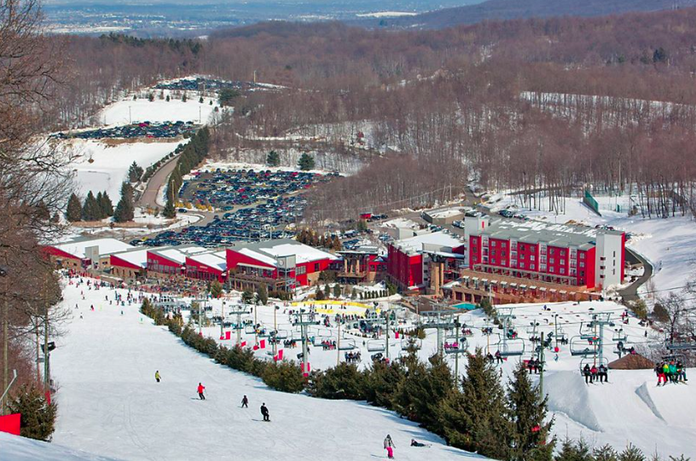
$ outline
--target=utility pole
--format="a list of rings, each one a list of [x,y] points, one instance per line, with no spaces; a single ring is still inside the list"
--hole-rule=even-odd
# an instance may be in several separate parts
[[[385,329],[386,333],[385,344],[385,352],[387,361],[389,361],[389,337],[390,311],[391,310],[387,309],[386,314],[386,325]]]
[[[308,373],[309,372],[307,368],[308,364],[308,326],[313,325],[318,325],[319,322],[310,320],[311,319],[307,317],[310,313],[301,312],[294,314],[296,318],[295,324],[300,326],[302,344],[302,353],[303,373]]]
[[[544,397],[543,390],[543,380],[545,367],[544,354],[544,349],[543,345],[544,341],[544,332],[541,332],[541,341],[539,361],[540,373],[540,394],[542,401]]]
[[[555,346],[555,350],[558,351],[558,313],[555,313],[554,316],[554,332]]]
[[[272,343],[272,349],[273,355],[275,358],[277,351],[278,334],[277,323],[277,306],[273,304],[274,322],[274,335]]]
[[[44,336],[44,375],[45,391],[50,392],[50,353],[48,345],[49,329],[49,310],[46,305],[45,314],[44,325],[45,329]]]
[[[337,367],[340,363],[340,350],[341,330],[341,321],[339,318],[338,323],[337,343]]]

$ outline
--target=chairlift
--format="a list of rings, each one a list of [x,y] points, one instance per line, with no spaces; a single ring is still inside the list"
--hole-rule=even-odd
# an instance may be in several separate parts
[[[329,336],[321,336],[315,335],[312,339],[312,345],[316,347],[325,347],[325,345],[321,343],[326,342],[333,343],[337,340],[334,340],[336,339]]]
[[[447,354],[463,353],[467,350],[468,344],[466,337],[459,337],[455,335],[445,336],[444,343],[444,352]]]
[[[384,352],[386,349],[386,345],[384,340],[369,340],[366,345],[368,353],[369,352]]]
[[[585,340],[593,340],[596,338],[596,334],[592,328],[591,323],[587,323],[587,329],[583,330],[584,323],[580,325],[580,336],[579,334],[580,339]]]
[[[356,343],[354,339],[342,338],[339,345],[338,346],[338,350],[345,351],[347,351],[352,350],[356,348]]]
[[[505,341],[501,340],[496,344],[497,350],[502,358],[516,356],[520,356],[524,355],[526,348],[525,341],[518,337],[514,339],[508,339]]]
[[[269,334],[269,336],[278,340],[284,340],[288,338],[289,334],[287,330],[271,330]]]
[[[244,330],[246,334],[255,334],[256,332],[256,328],[253,326],[255,325],[248,324],[244,326]]]
[[[589,344],[589,340],[594,338],[586,339],[582,335],[576,336],[570,339],[569,347],[571,356],[581,356],[585,357],[595,354],[595,349],[594,344]]]
[[[582,376],[585,365],[590,365],[590,368],[594,366],[598,367],[603,364],[607,369],[607,373],[609,370],[608,366],[609,362],[607,358],[604,358],[600,361],[598,357],[586,357],[581,359],[579,363],[579,369]]]
[[[627,339],[627,335],[622,328],[618,329],[615,329],[612,336],[612,341],[615,342],[620,342],[618,341],[625,342]]]

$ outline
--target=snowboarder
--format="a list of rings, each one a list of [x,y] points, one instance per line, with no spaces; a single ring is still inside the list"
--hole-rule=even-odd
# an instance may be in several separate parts
[[[205,388],[200,382],[197,389],[197,390],[199,397],[201,400],[205,400],[205,397],[204,392]]]
[[[246,395],[244,395],[242,400],[241,403],[241,407],[244,408],[248,408],[248,399]]]
[[[392,439],[390,435],[388,434],[384,440],[384,447],[387,451],[387,454],[389,459],[394,459],[393,450],[395,446]]]
[[[262,403],[262,405],[260,408],[261,413],[263,417],[263,421],[271,422],[270,421],[269,416],[269,412],[266,406],[265,407],[265,403]]]
[[[411,442],[411,446],[414,447],[426,447],[427,445],[423,443],[419,442],[414,439],[412,439]]]
[[[154,377],[155,377],[156,382],[159,383],[161,381],[161,377],[158,370],[157,370]]]

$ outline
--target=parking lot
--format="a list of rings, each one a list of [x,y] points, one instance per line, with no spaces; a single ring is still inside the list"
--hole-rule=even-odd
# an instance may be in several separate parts
[[[189,91],[196,91],[204,89],[207,91],[215,91],[225,89],[231,89],[242,90],[240,89],[256,86],[252,83],[237,81],[226,81],[207,78],[199,77],[197,78],[191,78],[181,79],[169,82],[162,82],[156,85],[154,89]]]
[[[253,205],[279,197],[291,195],[300,191],[308,189],[314,185],[331,180],[336,174],[325,175],[303,172],[290,171],[250,170],[219,170],[197,174],[195,179],[185,182],[179,193],[180,201],[194,204],[211,205],[217,209],[225,211],[232,211],[237,207]]]
[[[243,170],[218,170],[202,173],[192,180],[186,181],[180,192],[180,200],[201,204],[210,204],[220,211],[211,222],[204,225],[185,228],[178,232],[168,231],[142,242],[136,241],[131,243],[152,246],[191,244],[207,247],[216,247],[223,246],[239,241],[253,241],[291,237],[295,235],[294,229],[288,226],[296,223],[302,218],[307,202],[302,192],[316,184],[330,180],[337,176],[332,174],[324,175],[302,172]]]
[[[71,133],[58,133],[52,136],[61,139],[77,138],[78,139],[92,139],[123,138],[127,139],[132,138],[173,138],[194,133],[197,127],[192,121],[182,121],[158,123],[151,123],[145,120],[145,122],[109,128],[101,128]]]

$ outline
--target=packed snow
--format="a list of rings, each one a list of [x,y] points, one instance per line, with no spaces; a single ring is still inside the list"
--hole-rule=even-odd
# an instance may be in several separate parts
[[[180,99],[172,99],[168,101],[159,98],[160,90],[151,90],[156,96],[152,102],[145,98],[135,100],[127,99],[113,103],[105,107],[98,115],[99,123],[106,126],[119,126],[133,123],[148,122],[154,123],[183,121],[198,124],[205,124],[209,122],[214,111],[217,101],[211,98],[204,98],[204,103],[200,103],[197,94],[194,98],[190,92],[190,99],[183,103]],[[169,94],[169,91],[162,90],[162,94]]]
[[[106,296],[113,300],[114,293],[111,289],[90,290],[85,286],[68,285],[64,291],[64,304],[74,311],[73,320],[66,326],[67,334],[57,340],[57,348],[51,355],[53,376],[59,389],[55,397],[60,409],[54,441],[58,444],[128,460],[172,460],[244,458],[258,460],[304,460],[313,453],[340,460],[362,460],[372,457],[385,458],[382,441],[390,433],[396,445],[395,454],[401,460],[422,460],[424,456],[431,460],[478,459],[482,458],[446,446],[441,439],[388,411],[359,402],[315,399],[305,395],[287,394],[270,390],[259,380],[214,363],[186,346],[164,328],[153,326],[151,321],[138,313],[139,305],[114,306],[105,301]],[[258,409],[265,402],[270,411],[271,423],[263,423]],[[199,381],[206,387],[207,400],[201,402],[195,394]],[[431,448],[410,448],[411,438],[432,444]],[[243,394],[250,399],[250,409],[239,409]],[[161,373],[162,382],[158,384],[154,379],[156,369]],[[125,290],[117,290],[125,297]]]
[[[114,458],[107,458],[90,454],[76,450],[68,449],[59,445],[51,443],[43,442],[0,432],[0,459],[11,461],[35,461],[39,460],[44,461],[118,461]]]

